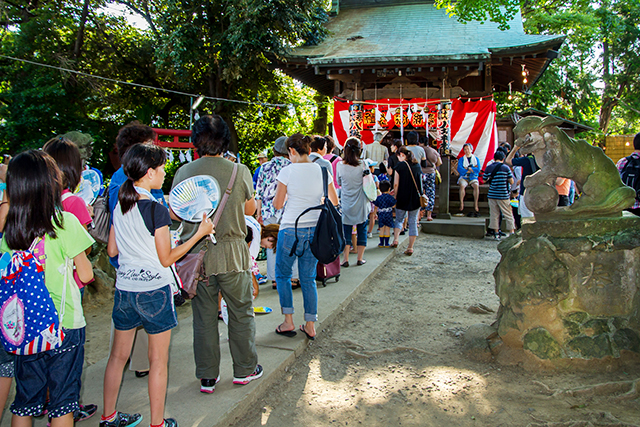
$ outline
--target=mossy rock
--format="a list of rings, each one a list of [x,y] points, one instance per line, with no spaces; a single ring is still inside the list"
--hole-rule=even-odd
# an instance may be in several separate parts
[[[629,327],[628,326],[628,322],[629,323],[627,319],[620,317],[614,317],[612,320],[612,325],[614,329],[614,330],[618,330]]]
[[[588,318],[589,317],[588,313],[580,311],[576,311],[571,313],[564,317],[566,319],[573,322],[580,324],[584,323]]]
[[[613,355],[609,336],[605,334],[601,334],[593,337],[589,337],[585,336],[577,337],[568,342],[567,346],[578,353],[583,358],[589,359],[594,358],[601,358]]]
[[[610,331],[607,319],[591,319],[586,322],[583,325],[584,330],[590,329],[594,332],[589,335],[593,336],[598,335],[605,333],[609,333]]]
[[[537,328],[530,331],[524,336],[523,345],[524,349],[528,350],[541,359],[556,359],[563,356],[562,350],[559,344],[547,330],[543,328]]]
[[[578,335],[580,335],[581,331],[580,326],[579,324],[566,319],[563,319],[563,325],[565,330],[569,336],[574,337]]]
[[[613,340],[615,344],[619,350],[627,350],[635,352],[640,353],[640,339],[637,333],[631,329],[625,328],[627,329],[621,329],[615,332],[613,336]]]

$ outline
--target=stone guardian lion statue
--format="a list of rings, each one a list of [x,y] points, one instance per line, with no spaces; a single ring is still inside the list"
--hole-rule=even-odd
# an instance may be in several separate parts
[[[565,132],[557,127],[564,121],[551,117],[542,118],[534,116],[529,116],[519,121],[514,129],[515,144],[523,155],[533,154],[540,169],[524,179],[525,195],[525,203],[538,219],[609,217],[621,216],[623,210],[633,205],[635,197],[634,190],[624,185],[612,160],[604,154],[601,148],[592,146],[583,140],[570,138]],[[565,207],[557,207],[559,197],[555,187],[557,177],[569,178],[574,181],[580,197],[573,205]]]

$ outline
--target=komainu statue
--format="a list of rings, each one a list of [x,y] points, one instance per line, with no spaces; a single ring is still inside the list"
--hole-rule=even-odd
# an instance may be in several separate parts
[[[538,219],[609,217],[622,216],[622,210],[632,206],[635,198],[634,190],[624,185],[614,164],[599,147],[594,147],[583,140],[570,138],[565,132],[558,127],[563,121],[552,117],[543,118],[531,116],[519,121],[514,129],[516,139],[515,144],[523,155],[533,153],[540,170],[525,178],[525,203]],[[558,199],[555,183],[558,177],[568,178],[574,181],[580,197],[573,205],[565,207],[557,207]]]

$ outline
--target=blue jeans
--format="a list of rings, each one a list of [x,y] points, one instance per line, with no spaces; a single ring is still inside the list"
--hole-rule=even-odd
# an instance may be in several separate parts
[[[418,213],[420,208],[411,211],[407,211],[397,208],[396,209],[396,223],[395,228],[402,230],[403,228],[403,223],[406,215],[408,214],[408,226],[409,236],[418,236],[418,228],[417,223]]]
[[[16,356],[15,367],[16,393],[15,399],[11,406],[11,412],[19,416],[32,416],[40,414],[46,405],[50,417],[55,418],[63,416],[76,410],[78,406],[84,357],[85,327],[77,329],[64,329],[65,336],[61,347],[56,349],[30,355]],[[45,401],[49,390],[49,403]]]
[[[290,252],[296,238],[294,228],[279,229],[276,254],[276,280],[282,314],[294,314],[293,301],[293,294],[291,286],[292,271],[294,260],[298,260],[299,277],[304,303],[304,321],[317,321],[317,290],[315,281],[317,261],[309,248],[315,231],[315,226],[306,228],[298,228],[297,233],[298,241],[295,253],[291,257]]]
[[[170,285],[151,291],[141,292],[133,292],[121,290],[116,288],[114,296],[114,304],[112,315],[114,326],[116,330],[127,331],[142,326],[148,334],[158,334],[176,327],[178,323],[174,305],[173,297]]]
[[[357,235],[357,246],[367,246],[367,227],[369,222],[368,219],[364,222],[356,225]],[[345,238],[346,246],[350,245],[352,241],[352,229],[353,225],[343,224],[344,236]]]

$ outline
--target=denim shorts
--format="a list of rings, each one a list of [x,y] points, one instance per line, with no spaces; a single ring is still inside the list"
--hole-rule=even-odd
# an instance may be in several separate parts
[[[173,297],[170,285],[155,290],[143,292],[133,292],[116,289],[114,297],[114,304],[112,317],[115,329],[123,331],[130,330],[142,326],[148,334],[158,334],[176,327],[178,323],[174,305]]]
[[[48,389],[49,391],[49,402],[45,405],[49,415],[53,418],[61,417],[78,409],[78,403],[81,384],[81,378],[84,359],[85,327],[77,329],[64,329],[65,337],[60,348],[31,355],[15,356],[15,372],[16,394],[15,399],[11,406],[11,412],[19,416],[32,416],[40,414],[44,410]]]

